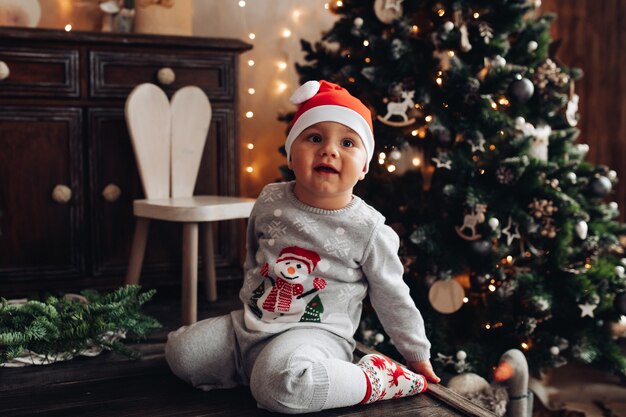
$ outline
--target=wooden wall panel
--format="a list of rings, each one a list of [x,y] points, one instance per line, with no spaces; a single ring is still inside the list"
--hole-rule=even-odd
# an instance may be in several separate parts
[[[551,28],[553,39],[563,41],[556,57],[567,66],[581,68],[584,72],[584,77],[576,83],[576,92],[580,97],[579,107],[580,121],[578,126],[581,130],[579,142],[588,144],[590,148],[588,159],[593,162],[606,165],[617,172],[620,181],[610,198],[619,204],[622,222],[625,218],[626,206],[626,73],[626,25],[621,24],[626,18],[626,3],[620,0],[543,0],[541,10],[556,13],[557,18]]]

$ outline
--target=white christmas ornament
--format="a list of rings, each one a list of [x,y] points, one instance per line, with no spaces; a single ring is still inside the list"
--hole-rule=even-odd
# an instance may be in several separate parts
[[[597,305],[595,304],[585,303],[587,304],[579,304],[578,306],[581,310],[581,318],[587,316],[591,317],[592,319],[594,316],[594,311],[596,307],[597,309]]]
[[[587,144],[580,144],[576,145],[576,147],[579,153],[581,153],[583,156],[587,154],[589,150],[589,145]]]
[[[392,160],[397,161],[402,157],[402,153],[397,149],[395,149],[391,151],[389,155]]]
[[[478,152],[485,152],[485,148],[484,146],[486,143],[485,139],[481,136],[476,142],[470,142],[471,149],[473,153]]]
[[[577,94],[573,94],[569,101],[568,101],[565,114],[566,114],[566,119],[569,125],[573,127],[577,125],[578,121],[577,117],[579,102],[579,97]]]
[[[472,208],[472,211],[464,216],[463,225],[455,227],[457,234],[462,238],[469,241],[478,240],[483,236],[481,234],[477,233],[476,228],[477,225],[485,221],[485,213],[488,205],[482,204],[476,204],[476,206]],[[467,230],[469,230],[469,234],[464,233]]]
[[[521,237],[520,233],[519,232],[519,225],[513,222],[511,216],[509,216],[507,226],[502,230],[502,234],[504,234],[507,238],[507,245],[510,246],[515,239],[520,239]],[[514,224],[515,231],[512,231],[513,226]]]
[[[534,126],[530,123],[526,122],[526,120],[522,117],[520,116],[515,119],[515,129],[521,132],[525,136],[535,136],[536,130]]]
[[[360,17],[356,17],[353,21],[354,26],[357,28],[361,28],[363,26],[364,20]]]
[[[531,53],[537,50],[538,46],[538,43],[535,41],[530,41],[527,46],[527,49],[529,53]]]
[[[492,64],[494,68],[502,68],[506,65],[506,61],[507,62],[505,58],[499,55],[498,55],[493,59]]]
[[[403,12],[402,4],[404,0],[375,0],[374,7],[374,11],[377,18],[382,22],[387,24],[391,23],[402,16]]]
[[[450,32],[451,31],[454,29],[454,23],[450,21],[446,21],[443,26],[443,27],[446,32]]]
[[[535,136],[531,140],[531,144],[529,152],[529,156],[541,161],[546,162],[548,161],[548,157],[549,137],[552,131],[551,127],[548,125],[543,125],[535,128]]]
[[[436,163],[436,168],[452,169],[452,160],[447,157],[442,156],[441,158],[433,157],[431,160]]]
[[[398,127],[407,126],[415,122],[415,118],[409,118],[406,113],[415,106],[413,99],[415,92],[413,91],[402,91],[401,93],[402,101],[398,102],[391,102],[387,103],[387,112],[384,117],[377,116],[378,120],[388,125]],[[393,115],[402,118],[402,121],[397,122],[389,120]]]
[[[493,217],[494,218],[490,218],[488,222],[489,226],[493,229],[491,230],[495,230],[497,229],[499,225],[499,221],[497,218]]]
[[[574,172],[570,172],[565,175],[566,179],[572,184],[576,184],[577,182],[577,176]]]
[[[617,174],[615,170],[609,170],[607,174],[607,176],[609,179],[609,180],[613,181],[617,179]]]
[[[588,225],[586,221],[582,220],[575,224],[574,229],[577,235],[581,240],[585,240],[587,236],[588,230]]]
[[[626,274],[626,270],[623,266],[619,265],[614,268],[614,271],[618,277],[623,278],[624,278],[625,274]]]
[[[556,346],[552,346],[550,349],[550,351],[551,355],[556,356],[558,356],[560,352],[560,349]]]
[[[460,45],[460,49],[464,52],[469,52],[472,48],[472,46],[469,40],[469,36],[467,27],[464,23],[460,28],[459,30],[461,34]]]
[[[305,102],[313,97],[319,91],[321,84],[317,80],[313,80],[307,82],[296,89],[290,98],[290,101],[294,104],[300,104]]]

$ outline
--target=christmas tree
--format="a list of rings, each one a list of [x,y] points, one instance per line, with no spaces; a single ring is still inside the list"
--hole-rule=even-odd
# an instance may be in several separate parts
[[[589,147],[578,140],[576,82],[582,71],[564,66],[557,60],[549,29],[555,15],[538,13],[539,0],[347,0],[329,2],[330,9],[339,16],[333,27],[317,42],[301,41],[307,63],[296,66],[302,82],[323,78],[341,85],[372,108],[377,155],[364,182],[355,191],[384,214],[401,239],[400,254],[406,268],[405,279],[425,319],[436,364],[456,364],[456,371],[472,369],[486,377],[502,353],[511,348],[523,350],[534,373],[575,360],[624,375],[626,357],[610,333],[610,325],[626,313],[626,288],[623,247],[619,240],[626,227],[618,222],[618,204],[605,201],[617,179],[614,170],[584,160]],[[379,350],[384,339],[371,315],[365,315],[363,324],[369,335],[376,334]]]
[[[307,305],[305,311],[300,320],[300,322],[320,322],[321,314],[323,313],[324,309],[323,305],[319,296],[320,295],[316,295]]]

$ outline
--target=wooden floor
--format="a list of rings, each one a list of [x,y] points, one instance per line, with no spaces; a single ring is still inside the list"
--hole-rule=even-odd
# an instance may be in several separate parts
[[[165,327],[141,343],[132,343],[133,347],[143,352],[143,359],[136,361],[131,361],[117,354],[108,352],[94,358],[77,358],[67,362],[44,366],[34,366],[22,368],[0,368],[0,417],[19,416],[146,416],[150,417],[177,416],[276,416],[271,413],[258,409],[247,387],[209,392],[198,391],[183,383],[170,373],[163,356],[163,349],[167,333],[177,328],[180,318],[180,306],[174,297],[158,296],[146,306],[146,311],[159,319]],[[414,416],[418,415],[435,417],[452,416],[494,416],[440,386],[433,386],[427,393],[414,397],[382,402],[371,405],[331,410],[315,414],[321,416]],[[202,301],[199,306],[199,318],[225,314],[239,306],[236,296],[237,289],[222,286],[220,300],[212,304]]]

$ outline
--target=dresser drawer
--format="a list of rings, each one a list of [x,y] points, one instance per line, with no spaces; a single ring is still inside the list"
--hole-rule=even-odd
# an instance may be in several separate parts
[[[194,85],[204,90],[211,100],[220,100],[231,101],[235,99],[234,60],[231,56],[222,55],[193,57],[187,56],[182,57],[174,54],[125,53],[104,51],[91,51],[89,55],[90,65],[90,96],[96,98],[125,98],[136,85],[147,82],[155,83],[170,94],[183,86]],[[170,84],[161,80],[160,74],[169,76]]]
[[[0,81],[0,97],[78,97],[80,93],[79,73],[78,69],[79,51],[73,50],[23,49],[0,48],[0,59],[8,68],[9,72],[8,76]]]

